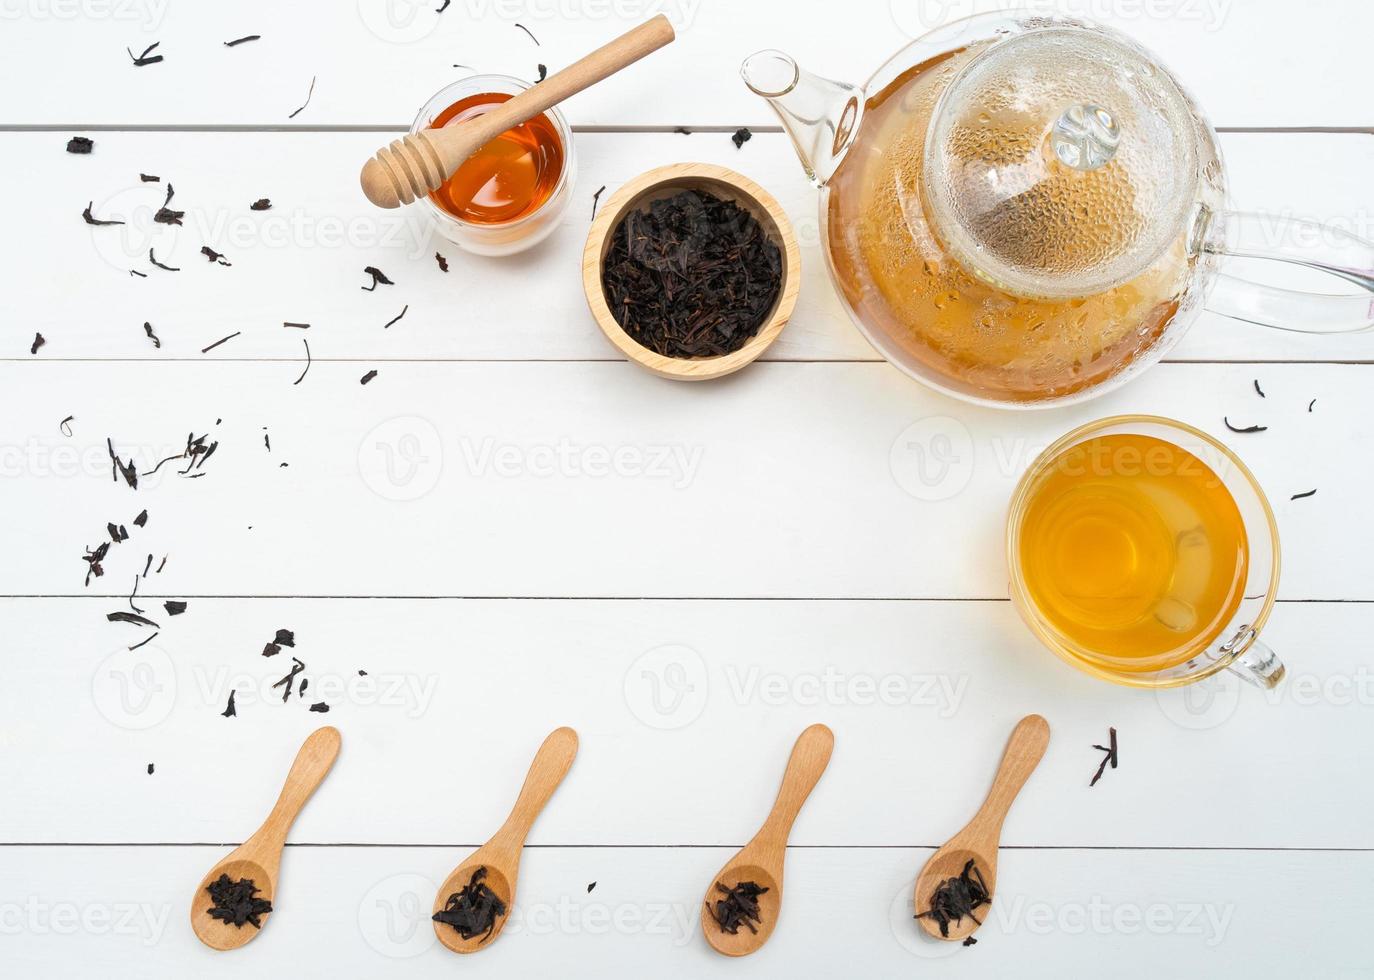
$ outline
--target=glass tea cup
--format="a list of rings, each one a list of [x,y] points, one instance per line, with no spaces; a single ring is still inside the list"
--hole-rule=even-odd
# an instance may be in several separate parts
[[[497,256],[513,254],[527,249],[544,240],[558,225],[570,202],[576,171],[572,130],[559,108],[555,105],[542,113],[551,123],[562,145],[562,167],[555,185],[546,200],[534,211],[514,220],[496,223],[481,223],[464,220],[441,207],[429,195],[418,202],[440,234],[464,250],[477,254]],[[515,96],[531,88],[530,84],[513,77],[494,74],[481,74],[466,77],[448,85],[431,97],[419,111],[410,128],[411,135],[430,127],[434,120],[452,106],[467,98],[491,93]]]
[[[1285,675],[1284,665],[1258,637],[1267,620],[1275,600],[1280,564],[1277,524],[1269,502],[1252,473],[1225,445],[1200,430],[1180,422],[1156,416],[1115,416],[1077,427],[1044,450],[1023,476],[1011,498],[1007,526],[1007,546],[1011,599],[1022,618],[1039,640],[1061,659],[1086,672],[1121,685],[1149,688],[1175,687],[1193,683],[1228,668],[1264,689],[1276,687]],[[1203,464],[1235,505],[1248,554],[1236,606],[1224,617],[1219,614],[1206,630],[1190,638],[1171,666],[1145,670],[1133,669],[1117,656],[1109,634],[1093,645],[1068,635],[1036,601],[1022,554],[1029,505],[1047,480],[1068,462],[1055,463],[1070,449],[1110,436],[1146,437],[1183,450]],[[1126,461],[1116,458],[1126,450],[1109,451],[1106,461],[1086,449],[1082,456],[1068,458],[1087,462],[1084,475],[1091,478],[1100,466],[1115,479],[1133,476],[1126,464],[1143,469],[1153,464],[1135,453]],[[1151,613],[1168,622],[1162,610],[1171,597],[1165,594]],[[1154,463],[1167,466],[1174,457],[1167,452]]]

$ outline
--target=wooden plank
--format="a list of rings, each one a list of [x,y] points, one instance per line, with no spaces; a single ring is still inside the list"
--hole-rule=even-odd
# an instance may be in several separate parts
[[[573,123],[592,126],[774,125],[770,110],[739,81],[737,66],[750,52],[771,46],[788,49],[813,72],[860,83],[913,36],[967,13],[1004,7],[993,0],[964,0],[936,4],[907,0],[850,4],[841,11],[822,0],[625,0],[616,4],[594,0],[457,0],[441,15],[425,4],[362,0],[350,4],[241,2],[215,10],[154,0],[86,3],[22,3],[6,7],[0,86],[23,97],[7,99],[0,122],[8,125],[101,124],[283,126],[406,125],[427,96],[466,72],[454,63],[533,80],[540,62],[555,71],[655,12],[665,11],[679,27],[678,43],[628,73],[573,99],[567,110]],[[1235,127],[1370,126],[1359,39],[1374,34],[1374,13],[1367,4],[1318,0],[1296,17],[1282,0],[1068,0],[1057,5],[1073,13],[1113,23],[1147,46],[1175,70],[1217,124]],[[156,41],[164,63],[132,68],[126,48],[136,54]],[[319,78],[310,106],[293,119],[288,115],[304,102],[311,77]],[[230,50],[223,42],[253,32],[263,39]],[[526,24],[540,40],[538,47],[515,24]],[[82,71],[54,71],[54,65],[81,65]],[[1219,70],[1244,63],[1255,70]]]
[[[771,943],[755,956],[733,961],[709,951],[698,928],[700,895],[727,852],[722,849],[534,849],[526,853],[516,907],[499,943],[460,963],[438,945],[427,918],[436,883],[462,855],[454,849],[290,848],[271,924],[246,952],[227,958],[200,947],[185,924],[189,888],[222,852],[219,848],[7,848],[0,879],[7,964],[27,975],[44,976],[99,960],[104,978],[235,976],[248,956],[262,970],[314,977],[404,973],[414,977],[485,976],[536,975],[557,962],[559,976],[751,977],[843,975],[857,971],[892,977],[929,970],[933,959],[947,975],[1053,977],[1096,974],[1108,962],[1115,978],[1209,977],[1221,969],[1258,975],[1367,976],[1374,959],[1358,928],[1373,910],[1366,887],[1374,862],[1369,853],[1003,851],[998,898],[974,948],[919,939],[907,903],[915,871],[928,855],[926,850],[793,850],[788,859],[787,903]],[[1275,941],[1272,922],[1277,908],[1306,939],[1303,943]]]
[[[123,595],[147,552],[174,552],[167,588],[217,595],[346,595],[1006,598],[1002,549],[1004,510],[1016,480],[1043,447],[1079,423],[1117,413],[1165,414],[1202,426],[1234,445],[1273,497],[1286,547],[1281,598],[1371,599],[1373,556],[1341,516],[1362,513],[1374,425],[1366,411],[1369,367],[1164,365],[1104,399],[1056,412],[975,411],[929,393],[883,364],[762,364],[713,386],[673,384],[623,364],[384,364],[377,379],[360,388],[361,364],[220,363],[213,356],[189,363],[3,363],[0,382],[12,408],[0,418],[0,441],[13,521],[6,547],[27,559],[0,566],[0,594],[82,593],[83,549],[102,540],[106,521],[128,524],[143,507],[154,515],[147,534],[122,547],[92,591]],[[189,431],[221,443],[201,478],[182,479],[171,462],[134,491],[113,481],[106,440],[147,474],[160,459],[183,451]],[[1267,432],[1235,436],[1222,427],[1225,416],[1237,425],[1266,424]],[[1259,375],[1268,397],[1259,399],[1251,383]],[[71,439],[59,429],[73,415]],[[1288,499],[1316,487],[1316,498]]]
[[[571,209],[558,233],[535,252],[511,260],[467,256],[432,232],[422,211],[384,212],[367,205],[356,185],[356,169],[379,138],[372,134],[197,133],[100,133],[92,157],[65,155],[63,133],[0,134],[0,149],[39,185],[13,201],[13,222],[31,232],[7,238],[0,255],[12,281],[25,286],[12,292],[4,355],[26,358],[36,330],[48,340],[39,357],[195,358],[202,347],[229,333],[243,332],[222,357],[294,358],[302,350],[299,331],[281,329],[282,321],[311,322],[310,343],[318,357],[453,359],[602,359],[619,357],[588,314],[580,277],[581,254],[597,188],[614,189],[649,167],[693,158],[737,168],[773,191],[792,217],[803,249],[804,282],[798,310],[768,359],[876,359],[876,354],[849,321],[824,271],[815,191],[805,179],[784,135],[762,133],[738,151],[725,134],[583,134],[578,137],[580,176]],[[1332,222],[1374,239],[1369,214],[1358,207],[1374,157],[1374,140],[1359,134],[1226,135],[1237,207]],[[1374,350],[1368,336],[1314,337],[1263,329],[1205,313],[1170,356],[1181,360],[1368,360]],[[140,182],[139,173],[160,175],[176,189],[173,206],[188,212],[181,227],[151,221],[165,197],[165,184]],[[398,285],[362,294],[367,265],[381,267]],[[126,227],[87,227],[78,216],[92,199],[97,217],[130,221]],[[1293,180],[1314,158],[1322,161],[1321,180]],[[199,251],[204,244],[226,255],[233,267],[211,264]],[[271,212],[250,212],[248,204],[266,195],[274,202]],[[150,266],[149,248],[161,262],[183,269],[174,275]],[[1267,282],[1283,281],[1281,267],[1255,270]],[[382,326],[407,305],[406,318],[387,331]],[[1345,287],[1306,278],[1301,282],[1328,291]],[[156,348],[141,326],[150,321],[162,344]],[[441,273],[434,252],[447,256],[451,273]]]
[[[131,652],[148,631],[104,620],[116,600],[3,600],[7,665],[0,697],[0,782],[8,788],[0,842],[227,842],[247,837],[270,807],[299,742],[323,721],[339,726],[345,740],[338,764],[293,831],[296,842],[477,845],[498,827],[543,736],[565,723],[581,733],[580,757],[532,834],[535,844],[741,846],[766,815],[793,740],[809,723],[826,722],[837,735],[833,762],[794,828],[794,845],[928,846],[950,837],[980,804],[1007,736],[1022,714],[1041,712],[1053,726],[1051,748],[1010,815],[1003,840],[1015,845],[1311,847],[1374,847],[1368,781],[1345,777],[1374,695],[1368,650],[1350,641],[1374,628],[1369,604],[1280,604],[1265,635],[1292,669],[1285,688],[1266,695],[1233,677],[1160,695],[1111,686],[1073,670],[1036,645],[1006,602],[754,602],[195,599],[173,620],[152,597],[137,601],[163,628],[155,640]],[[307,665],[308,693],[284,703],[277,682],[295,655]],[[1109,725],[1119,730],[1121,766],[1089,787]],[[295,631],[296,647],[264,660],[262,649],[281,627]],[[236,691],[236,717],[221,717],[230,689]],[[325,716],[306,710],[317,699],[331,706]]]

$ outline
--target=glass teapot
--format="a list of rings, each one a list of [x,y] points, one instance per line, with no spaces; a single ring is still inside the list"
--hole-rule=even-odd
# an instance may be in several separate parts
[[[769,100],[821,194],[820,225],[831,277],[854,322],[884,357],[929,386],[976,403],[1005,407],[1040,407],[1084,400],[1116,387],[1164,355],[1203,308],[1252,323],[1298,332],[1349,332],[1374,327],[1374,245],[1328,225],[1227,211],[1225,175],[1215,133],[1184,89],[1147,51],[1115,31],[1074,18],[1004,12],[978,15],[937,28],[897,53],[861,88],[811,75],[780,51],[760,51],[740,69],[748,88]],[[1308,293],[1240,279],[1220,270],[1227,256],[1278,260],[1333,274],[1361,288],[1342,293]]]

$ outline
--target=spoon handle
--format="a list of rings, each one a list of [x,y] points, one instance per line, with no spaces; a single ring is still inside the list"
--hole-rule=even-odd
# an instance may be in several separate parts
[[[331,726],[324,726],[312,733],[303,744],[288,774],[276,804],[255,837],[267,837],[284,842],[288,830],[307,801],[330,770],[340,750],[341,738],[339,731]]]
[[[508,849],[519,850],[536,819],[568,772],[577,753],[579,741],[575,731],[568,727],[561,727],[553,732],[545,739],[532,762],[519,795],[508,818],[492,842]]]
[[[1011,734],[992,786],[984,803],[972,822],[994,828],[998,831],[1017,795],[1042,758],[1048,746],[1050,731],[1047,721],[1037,713],[1023,717]]]
[[[755,839],[758,843],[780,848],[785,848],[793,824],[802,807],[827,767],[833,750],[834,738],[832,731],[824,724],[816,724],[807,728],[798,738],[794,746],[773,808]]]

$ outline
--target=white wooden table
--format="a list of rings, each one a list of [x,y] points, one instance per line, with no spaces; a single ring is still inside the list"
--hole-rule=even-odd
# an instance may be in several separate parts
[[[10,185],[0,259],[4,304],[0,428],[5,515],[0,586],[0,963],[6,976],[498,976],[1216,976],[1367,976],[1374,967],[1369,759],[1374,568],[1367,518],[1374,438],[1369,337],[1301,338],[1204,316],[1166,362],[1126,389],[1080,409],[1016,415],[971,409],[926,392],[877,359],[845,318],[821,267],[813,193],[767,108],[739,84],[735,65],[754,48],[780,46],[825,75],[861,80],[913,32],[973,5],[902,0],[456,0],[448,7],[358,2],[17,1],[0,5],[0,151]],[[1232,681],[1157,697],[1092,681],[1039,649],[1008,607],[999,535],[1008,491],[1037,448],[1088,418],[1127,411],[1166,413],[1222,435],[1252,464],[1277,506],[1286,556],[1269,638],[1289,662],[1289,682],[1270,696]],[[805,283],[795,319],[765,361],[722,383],[682,387],[649,377],[615,358],[584,309],[577,263],[596,191],[663,162],[724,162],[766,185],[788,208],[804,244]],[[1121,25],[1175,67],[1222,130],[1236,206],[1335,221],[1371,238],[1369,68],[1374,6],[1353,1],[1103,0],[1069,8]],[[675,46],[568,105],[581,172],[567,221],[539,252],[503,261],[466,258],[409,215],[370,210],[354,182],[359,162],[464,64],[524,76],[561,65],[660,8],[680,25]],[[1053,744],[1006,826],[997,906],[972,950],[919,941],[906,904],[916,869],[977,806],[1013,721],[1030,710],[1051,720]],[[222,957],[199,946],[185,922],[193,883],[266,813],[299,741],[324,719],[344,732],[340,762],[295,827],[270,928],[246,951]],[[764,817],[795,734],[818,720],[837,733],[833,763],[794,829],[784,918],[762,954],[734,963],[707,950],[695,923],[709,877]],[[559,723],[579,729],[582,754],[530,839],[514,921],[492,949],[459,963],[436,944],[426,916],[438,880],[503,819],[535,746]],[[181,449],[188,431],[220,441],[200,480],[164,470],[134,490],[111,480],[105,439],[143,468]],[[294,629],[312,695],[282,705],[270,686],[286,669],[259,653],[278,628]],[[951,436],[959,459],[943,483],[921,483],[906,447],[935,432]],[[149,555],[167,566],[140,582],[138,604],[163,625],[159,637],[113,622]],[[113,521],[130,529],[86,588],[81,557]],[[166,183],[140,183],[140,171],[174,182],[183,228],[149,225]],[[1108,725],[1120,731],[1122,766],[1087,788]],[[89,229],[77,216],[89,200],[98,216],[138,212],[133,226]],[[167,61],[135,70],[127,57],[156,41]],[[397,284],[361,293],[365,265],[380,266]],[[63,152],[74,131],[96,139],[90,157]],[[1269,431],[1232,436],[1222,416]],[[756,136],[738,151],[728,135],[742,124]],[[232,268],[206,263],[200,245],[225,253]],[[176,620],[161,611],[167,597],[190,602]],[[148,247],[180,274],[149,268]],[[233,688],[239,716],[219,716]]]

